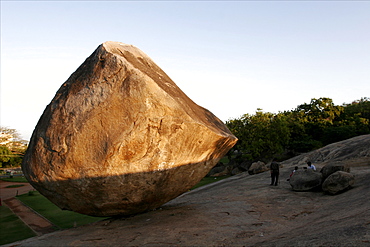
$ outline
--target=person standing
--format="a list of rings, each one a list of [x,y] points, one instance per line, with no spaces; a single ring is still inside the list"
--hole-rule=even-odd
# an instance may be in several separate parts
[[[269,185],[273,185],[277,186],[278,185],[279,175],[279,164],[275,159],[271,162],[270,166],[271,180],[271,184]]]

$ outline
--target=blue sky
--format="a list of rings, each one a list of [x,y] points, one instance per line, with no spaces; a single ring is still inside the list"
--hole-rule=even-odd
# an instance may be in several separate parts
[[[310,102],[311,98],[327,97],[332,98],[335,104],[347,103],[370,95],[370,1],[170,1],[7,1],[1,0],[1,126],[17,129],[24,139],[29,139],[34,128],[45,107],[52,99],[58,89],[87,57],[104,41],[118,41],[136,46],[153,59],[194,102],[210,110],[223,121],[248,113],[253,115],[258,107],[267,112],[276,112],[295,109],[300,104]]]

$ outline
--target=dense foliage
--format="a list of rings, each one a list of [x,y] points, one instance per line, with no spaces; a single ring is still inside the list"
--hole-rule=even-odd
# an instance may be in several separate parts
[[[0,168],[12,167],[16,167],[21,165],[23,157],[26,151],[27,147],[27,141],[21,139],[19,134],[15,129],[11,129],[4,127],[0,127]]]
[[[363,98],[349,104],[335,105],[330,98],[313,98],[311,102],[300,105],[295,109],[291,111],[280,112],[276,114],[259,110],[253,115],[246,114],[236,119],[232,119],[226,122],[226,124],[230,130],[239,140],[231,152],[237,150],[243,153],[244,158],[253,161],[261,160],[266,161],[274,158],[278,158],[282,159],[291,157],[301,153],[310,151],[331,143],[336,142],[360,135],[370,133],[370,102],[368,98]]]

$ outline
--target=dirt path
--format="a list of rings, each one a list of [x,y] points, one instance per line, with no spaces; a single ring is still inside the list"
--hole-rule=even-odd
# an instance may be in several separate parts
[[[39,236],[48,233],[54,232],[57,228],[51,223],[46,219],[32,210],[14,197],[18,194],[19,195],[26,193],[34,189],[30,184],[26,183],[20,183],[6,182],[0,180],[0,188],[2,203],[8,207],[14,213],[29,227]],[[5,188],[12,185],[22,185],[24,186],[13,188]]]
[[[14,197],[18,194],[19,195],[26,193],[27,193],[31,190],[34,190],[34,188],[28,183],[8,182],[0,180],[0,197],[2,201]],[[18,185],[21,187],[12,188],[8,188],[6,187],[11,186],[14,185]]]
[[[4,204],[7,206],[27,225],[38,235],[42,235],[48,233],[54,232],[57,228],[54,226],[46,219],[32,210],[17,199],[15,197],[4,200]]]

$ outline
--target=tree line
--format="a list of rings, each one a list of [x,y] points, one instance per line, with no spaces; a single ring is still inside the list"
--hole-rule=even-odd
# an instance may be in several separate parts
[[[23,158],[27,148],[27,141],[21,139],[20,135],[15,129],[11,129],[6,127],[0,127],[0,168],[17,167],[21,165]]]
[[[239,140],[237,144],[228,152],[230,156],[236,149],[246,159],[250,161],[269,161],[273,158],[277,158],[283,160],[297,155],[301,153],[308,152],[326,145],[360,135],[366,134],[370,134],[370,99],[365,97],[348,104],[339,105],[335,105],[330,98],[311,99],[310,103],[306,103],[299,105],[295,110],[276,113],[264,112],[259,108],[254,115],[245,114],[238,118],[229,120],[225,123],[229,129]],[[16,130],[3,127],[0,127],[0,167],[9,167],[20,166],[23,157],[27,148],[27,141],[22,140]]]
[[[310,103],[305,103],[298,106],[294,110],[276,113],[264,112],[259,108],[254,115],[245,114],[238,118],[229,120],[225,123],[229,129],[239,140],[229,154],[238,150],[243,156],[243,158],[252,161],[268,161],[274,158],[282,160],[295,156],[301,153],[308,152],[326,145],[360,135],[366,134],[370,134],[370,99],[365,97],[348,104],[339,105],[335,105],[330,98],[311,99]]]

